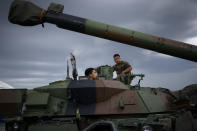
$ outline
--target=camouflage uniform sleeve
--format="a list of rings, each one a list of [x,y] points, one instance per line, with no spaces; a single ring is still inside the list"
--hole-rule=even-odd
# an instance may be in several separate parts
[[[130,67],[132,66],[128,63],[129,62],[123,61],[124,65],[124,69],[128,69],[126,68]]]
[[[115,70],[115,66],[116,65],[112,66],[113,73]]]

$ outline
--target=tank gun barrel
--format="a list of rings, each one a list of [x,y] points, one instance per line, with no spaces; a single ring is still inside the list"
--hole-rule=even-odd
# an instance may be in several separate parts
[[[87,19],[74,16],[62,13],[63,9],[62,5],[52,3],[49,7],[47,11],[44,10],[29,2],[21,0],[19,1],[17,0],[12,3],[10,10],[9,17],[10,22],[17,24],[26,26],[30,26],[44,23],[45,22],[57,25],[57,27],[86,34],[118,42],[125,44],[142,48],[150,50],[169,55],[197,62],[197,46],[191,45],[186,43],[173,40],[144,33],[124,28]],[[31,8],[28,10],[27,6],[28,4]],[[37,17],[37,21],[35,20]],[[19,6],[16,8],[14,7]],[[31,7],[36,6],[33,8]]]

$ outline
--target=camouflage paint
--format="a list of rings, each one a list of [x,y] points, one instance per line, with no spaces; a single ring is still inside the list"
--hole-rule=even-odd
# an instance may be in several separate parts
[[[19,105],[20,103],[19,109],[17,114],[18,116],[23,113],[25,117],[38,116],[46,116],[50,115],[51,116],[55,115],[74,116],[76,115],[76,110],[79,109],[80,115],[85,116],[90,115],[88,116],[99,115],[110,115],[115,114],[120,115],[135,114],[144,113],[163,112],[167,111],[167,104],[163,101],[168,95],[164,93],[162,94],[166,96],[161,97],[162,93],[158,94],[153,93],[152,89],[146,88],[142,88],[139,90],[131,90],[125,85],[119,81],[109,80],[80,80],[76,81],[72,80],[66,80],[64,81],[59,81],[51,83],[47,86],[36,88],[32,90],[27,90],[25,94],[14,97],[16,104],[18,100],[15,98],[19,97],[20,99]],[[5,90],[4,93],[1,91],[0,97],[5,98],[4,94],[10,91],[11,91],[16,95],[18,90]],[[5,106],[3,102],[7,104],[6,101],[0,101],[0,106]],[[21,113],[22,105],[25,105],[25,110]],[[1,108],[2,112],[6,113]],[[22,101],[23,98],[26,101]],[[122,103],[122,107],[120,106]]]
[[[138,91],[137,92],[139,96],[143,102],[144,104],[145,102],[146,107],[149,112],[162,112],[167,110],[166,107],[166,106],[162,99],[160,95],[158,95],[151,90],[151,89],[147,87],[146,89],[145,87],[143,91],[142,89]]]
[[[76,110],[79,109],[81,115],[98,115],[123,114],[121,115],[127,114],[144,113],[163,112],[167,111],[167,104],[163,100],[164,98],[167,99],[168,94],[165,94],[165,97],[161,97],[162,93],[158,94],[153,93],[151,88],[143,88],[139,90],[131,90],[125,85],[119,81],[109,80],[84,80],[72,81],[60,81],[52,83],[47,86],[42,87],[31,90],[27,90],[25,95],[21,95],[14,97],[17,104],[17,97],[20,97],[19,109],[21,109],[24,102],[26,110],[23,111],[25,117],[36,116],[58,115],[75,116],[76,114]],[[16,96],[18,90],[11,90]],[[5,92],[1,94],[0,93],[0,97],[4,97]],[[2,106],[4,106],[3,101],[1,101],[0,104]],[[18,116],[21,112],[21,110],[18,110]],[[4,90],[8,93],[9,93],[9,90]],[[120,106],[120,103],[122,103],[123,107]],[[5,100],[4,103],[8,104]],[[26,101],[22,101],[23,98]]]
[[[0,89],[0,116],[20,116],[21,114],[22,107],[24,102],[24,101],[23,97],[24,99],[27,90],[25,89]]]
[[[175,100],[179,100],[179,97],[185,99],[190,93],[192,96],[192,102],[195,102],[195,93],[191,93],[196,89],[185,89],[179,92],[177,92],[175,97],[169,90],[160,88],[156,89],[152,88],[140,88],[133,87],[129,89],[122,82],[110,80],[84,81],[76,81],[66,80],[50,83],[49,85],[31,90],[0,90],[0,113],[4,115],[12,115],[11,118],[6,119],[6,126],[9,131],[14,131],[18,130],[22,131],[27,130],[23,127],[28,127],[27,131],[55,130],[59,131],[66,130],[81,130],[86,128],[84,131],[90,131],[86,127],[96,124],[111,124],[116,129],[120,131],[137,130],[142,130],[143,126],[151,126],[156,131],[160,130],[165,131],[174,130],[193,130],[195,124],[190,110],[188,111],[188,106],[185,105],[181,107],[178,104],[171,101]],[[37,14],[41,9],[32,4],[22,0],[14,2],[23,8],[12,7],[9,14],[9,20],[14,23],[29,26],[45,22],[56,24],[59,27],[87,34],[128,44],[168,54],[195,61],[197,61],[196,54],[196,46],[185,45],[184,43],[158,37],[147,34],[134,31],[90,20],[60,13],[60,8],[54,12],[47,11],[42,19]],[[29,5],[28,12],[24,11]],[[15,10],[19,9],[20,14]],[[171,105],[175,107],[173,111]],[[23,12],[27,15],[22,16]],[[36,10],[36,14],[32,13]]]
[[[192,45],[185,43],[161,37],[155,36],[148,34],[116,26],[99,22],[74,16],[69,15],[61,13],[57,14],[46,12],[46,13],[43,18],[44,22],[55,24],[59,27],[61,28],[70,30],[90,35],[110,40],[142,48],[147,49],[161,53],[193,61],[197,61],[197,46]]]
[[[47,11],[44,10],[30,2],[22,0],[18,1],[15,1],[11,4],[8,18],[10,22],[24,26],[32,26],[46,22],[57,25],[57,27],[74,31],[94,36],[115,41],[134,46],[155,51],[161,53],[162,53],[197,62],[197,46],[192,45],[177,41],[168,39],[161,37],[155,36],[148,34],[116,26],[95,21],[66,14],[63,14],[63,5],[57,4],[52,3],[49,7]]]
[[[90,115],[94,114],[96,102],[96,94],[95,81],[91,80],[80,80],[78,81],[71,81],[67,88],[68,90],[69,100],[68,98],[68,103],[66,111],[66,115],[73,115],[73,117],[76,113],[76,110],[79,109],[81,115]]]
[[[85,28],[85,32],[86,34],[95,36],[111,40],[130,45],[146,49],[152,50],[157,52],[166,54],[182,58],[187,59],[194,61],[197,61],[197,46],[190,45],[185,43],[160,37],[155,36],[148,34],[143,33],[136,31],[127,29],[112,25],[99,22],[91,20],[86,20]]]

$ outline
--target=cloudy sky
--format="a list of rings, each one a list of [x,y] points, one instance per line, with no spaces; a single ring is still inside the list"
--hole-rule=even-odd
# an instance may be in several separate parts
[[[102,65],[113,65],[114,63],[112,57],[114,53],[119,53],[122,59],[128,61],[133,67],[132,73],[144,73],[145,77],[142,86],[163,87],[175,90],[180,89],[191,84],[197,83],[197,63],[143,49],[126,45],[111,41],[90,36],[57,28],[55,25],[45,24],[45,28],[43,28],[39,25],[34,27],[24,27],[12,24],[8,22],[8,10],[12,0],[4,0],[0,2],[0,15],[1,19],[0,24],[0,80],[7,83],[16,88],[32,88],[41,86],[57,80],[65,79],[66,75],[66,59],[69,58],[71,51],[76,56],[79,75],[84,75],[84,70],[88,67],[96,67]],[[55,2],[65,5],[64,13],[99,21],[127,28],[180,41],[187,42],[191,44],[197,45],[197,0],[41,0],[30,0],[46,9],[51,2]],[[132,83],[136,84],[137,80]]]

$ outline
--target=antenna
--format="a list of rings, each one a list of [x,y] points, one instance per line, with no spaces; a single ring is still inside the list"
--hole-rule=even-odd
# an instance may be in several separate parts
[[[70,79],[69,73],[69,69],[68,58],[67,61],[67,75],[66,79]]]
[[[72,73],[74,80],[78,80],[77,79],[78,74],[76,66],[76,61],[75,57],[71,52],[71,57],[70,61],[71,59],[72,69]]]

